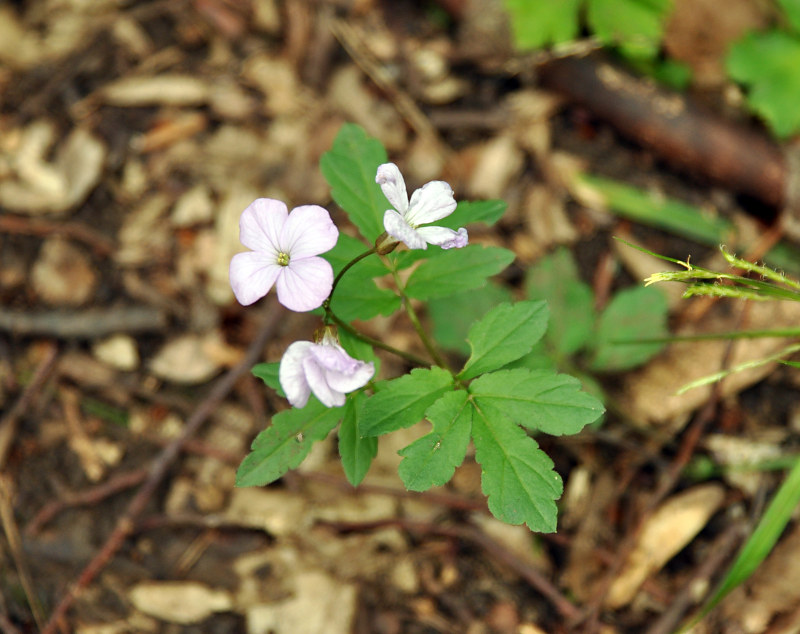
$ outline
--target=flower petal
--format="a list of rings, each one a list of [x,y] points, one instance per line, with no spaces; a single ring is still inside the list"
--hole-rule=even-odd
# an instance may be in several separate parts
[[[449,184],[443,181],[431,181],[413,193],[408,210],[404,217],[408,223],[414,227],[436,221],[450,215],[455,209],[457,204],[454,198],[454,193]]]
[[[384,227],[387,233],[397,240],[404,242],[409,249],[427,249],[427,243],[403,218],[399,213],[393,210],[387,210],[384,215]]]
[[[268,254],[256,251],[251,251],[234,255],[230,262],[229,277],[234,294],[239,303],[245,306],[252,304],[262,297],[266,295],[275,282],[284,267],[277,264],[274,257]]]
[[[288,215],[288,209],[284,203],[276,199],[259,198],[249,205],[242,213],[240,217],[240,242],[245,246],[253,250],[271,253],[276,253],[281,232]]]
[[[428,243],[440,246],[442,249],[461,248],[468,244],[468,235],[466,229],[462,227],[457,232],[447,228],[435,226],[429,226],[425,227],[421,227],[416,230]]]
[[[289,402],[295,407],[301,408],[306,405],[311,391],[303,367],[303,360],[308,354],[309,349],[315,345],[307,341],[299,341],[291,344],[283,355],[279,368],[279,380],[282,388]]]
[[[347,393],[364,386],[374,375],[374,364],[352,358],[340,345],[335,343],[324,345],[317,345],[309,354],[314,357],[325,371],[326,381],[331,388],[336,391]]]
[[[398,167],[393,163],[387,163],[379,166],[377,170],[376,181],[381,187],[384,194],[388,200],[396,210],[403,214],[408,210],[409,205],[409,201],[405,184],[403,177]]]
[[[343,405],[345,399],[344,394],[337,392],[330,387],[327,382],[324,369],[312,355],[308,354],[302,361],[306,379],[314,395],[327,407],[331,407]]]
[[[339,232],[326,209],[316,205],[305,205],[293,209],[282,229],[279,242],[281,249],[290,254],[290,258],[295,259],[315,256],[330,250],[334,247],[338,239]]]
[[[306,312],[319,307],[330,294],[333,280],[333,271],[330,263],[319,257],[309,257],[298,259],[292,259],[279,276],[276,285],[279,302],[291,310],[299,312]]]
[[[327,382],[331,388],[339,392],[348,393],[358,389],[366,385],[373,376],[375,372],[373,363],[356,360],[357,366],[353,371],[347,373],[343,373],[331,370],[326,373]]]

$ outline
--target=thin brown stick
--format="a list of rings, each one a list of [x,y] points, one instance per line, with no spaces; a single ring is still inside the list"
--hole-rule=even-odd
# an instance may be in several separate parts
[[[14,516],[12,501],[12,488],[8,476],[0,473],[0,519],[19,578],[37,627],[41,629],[44,619],[44,613],[36,592],[24,554],[22,542]]]
[[[58,348],[56,344],[51,342],[48,347],[42,360],[36,370],[32,379],[13,406],[0,420],[0,470],[2,470],[16,430],[18,419],[28,407],[32,399],[39,391],[53,369],[58,355]]]
[[[342,532],[375,530],[387,527],[395,527],[410,531],[456,538],[473,543],[491,555],[493,559],[510,568],[546,598],[563,618],[572,621],[581,618],[581,611],[560,592],[547,578],[516,555],[489,537],[481,531],[471,526],[447,526],[400,518],[389,518],[370,522],[340,522],[320,521],[320,525],[327,526]]]
[[[54,634],[80,592],[88,586],[115,555],[129,536],[133,533],[137,520],[180,452],[183,446],[198,430],[230,392],[240,377],[244,375],[259,358],[266,343],[285,314],[278,308],[275,298],[271,297],[267,308],[263,326],[242,361],[231,369],[214,384],[206,398],[201,402],[188,419],[180,436],[164,449],[151,466],[147,479],[134,497],[123,515],[119,518],[111,535],[78,577],[77,581],[69,588],[55,609],[41,634]]]
[[[35,219],[6,214],[0,216],[0,233],[30,235],[39,237],[60,236],[81,242],[92,248],[96,255],[106,257],[114,253],[116,247],[112,240],[87,226],[76,222],[59,222],[42,219]]]
[[[25,312],[0,309],[0,331],[7,331],[17,335],[34,336],[50,336],[62,339],[94,339],[121,332],[131,333],[135,332],[163,330],[167,324],[167,317],[164,311],[148,306],[115,306],[104,308],[96,308],[74,311]]]

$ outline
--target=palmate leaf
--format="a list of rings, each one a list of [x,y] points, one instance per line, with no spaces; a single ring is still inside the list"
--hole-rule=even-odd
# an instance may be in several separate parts
[[[490,414],[478,405],[474,404],[472,436],[476,452],[476,459],[482,468],[482,490],[488,498],[489,509],[496,518],[504,522],[516,525],[524,523],[534,532],[555,532],[557,524],[557,508],[555,502],[562,494],[563,488],[561,478],[553,468],[553,462],[519,426],[504,416]]]
[[[239,467],[236,477],[236,486],[262,486],[274,481],[281,477],[289,470],[298,466],[310,451],[314,442],[324,439],[340,420],[343,413],[342,408],[328,408],[312,397],[303,409],[294,408],[281,412],[273,417],[271,425],[257,435],[252,445],[251,450]]]
[[[470,436],[472,417],[472,408],[468,401],[468,394],[464,389],[446,393],[425,411],[425,416],[434,427],[430,433],[414,442],[399,452],[403,459],[398,468],[398,472],[407,489],[415,491],[424,491],[434,486],[441,486],[451,479],[456,467],[463,462]]]
[[[484,247],[477,245],[470,245],[460,249],[451,249],[419,265],[409,278],[405,290],[410,297],[423,300],[438,297],[444,297],[467,290],[484,286],[488,277],[497,274],[508,266],[515,257],[513,252],[499,247]]]
[[[579,30],[579,11],[581,0],[538,0],[534,2],[530,0],[504,0],[504,4],[510,15],[514,38],[517,47],[522,50],[542,47],[567,41],[575,38]]]
[[[469,332],[468,340],[472,349],[471,355],[458,378],[469,379],[491,370],[495,370],[529,353],[545,332],[548,320],[548,310],[545,301],[524,301],[514,304],[506,303],[498,306],[485,315],[481,320],[473,325]]]
[[[477,408],[491,419],[506,417],[529,429],[555,435],[574,434],[580,431],[584,426],[597,420],[604,411],[602,404],[592,396],[582,391],[580,381],[574,377],[545,370],[533,371],[518,367],[518,369],[504,370],[482,375],[470,384],[469,389]]]
[[[659,50],[666,14],[672,4],[670,0],[587,0],[586,15],[587,21],[597,37],[606,45],[618,46],[625,55],[631,58],[653,58]]]
[[[347,123],[342,126],[334,142],[332,149],[323,154],[320,163],[321,170],[332,191],[332,197],[345,212],[370,244],[383,232],[383,214],[390,206],[375,179],[378,166],[388,161],[384,146],[376,139],[368,136],[362,128],[354,124]]]
[[[505,212],[507,208],[507,203],[502,200],[482,200],[478,201],[459,201],[455,211],[450,215],[434,223],[435,225],[449,228],[454,230],[478,222],[480,222],[490,226],[494,225]]]
[[[377,436],[413,425],[422,419],[426,410],[447,391],[452,389],[454,377],[448,372],[436,366],[429,369],[416,368],[408,374],[389,381],[381,382],[380,390],[365,402],[359,422],[361,433],[366,436]]]
[[[365,476],[377,451],[377,438],[362,436],[359,427],[359,415],[363,402],[366,397],[362,391],[349,396],[344,407],[344,414],[339,431],[339,441],[338,445],[344,471],[349,482],[354,486],[358,486]]]
[[[260,363],[255,365],[251,371],[254,376],[261,379],[266,385],[276,391],[280,397],[286,398],[279,381],[279,362],[271,362],[269,363]]]

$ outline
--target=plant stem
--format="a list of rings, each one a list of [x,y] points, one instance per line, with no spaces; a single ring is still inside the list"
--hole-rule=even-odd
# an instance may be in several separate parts
[[[396,355],[418,366],[429,367],[431,363],[415,355],[396,348],[392,346],[358,331],[349,324],[338,317],[331,310],[326,310],[326,316],[338,326],[342,329],[366,343]]]
[[[329,304],[332,298],[334,292],[339,282],[344,275],[350,268],[363,259],[376,252],[376,248],[372,246],[372,248],[356,257],[345,265],[337,275],[333,282],[331,291],[325,305]]]
[[[420,339],[436,365],[446,370],[452,374],[455,374],[452,370],[449,365],[439,353],[428,336],[423,327],[416,312],[411,304],[410,298],[405,293],[405,288],[398,275],[396,270],[392,267],[392,275],[396,284],[404,306],[411,322]]]

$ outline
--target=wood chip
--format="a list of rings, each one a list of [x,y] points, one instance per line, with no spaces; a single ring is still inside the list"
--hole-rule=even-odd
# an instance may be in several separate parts
[[[87,255],[79,248],[60,238],[53,238],[47,240],[42,246],[37,260],[33,267],[31,274],[33,289],[42,301],[55,306],[80,306],[93,297],[97,281],[97,275]]]
[[[165,581],[161,582],[149,581],[135,585],[127,596],[135,608],[144,613],[170,623],[188,624],[197,623],[204,620],[214,613],[227,611],[232,608],[233,602],[230,594],[222,590],[215,590],[205,585],[190,581]]]

